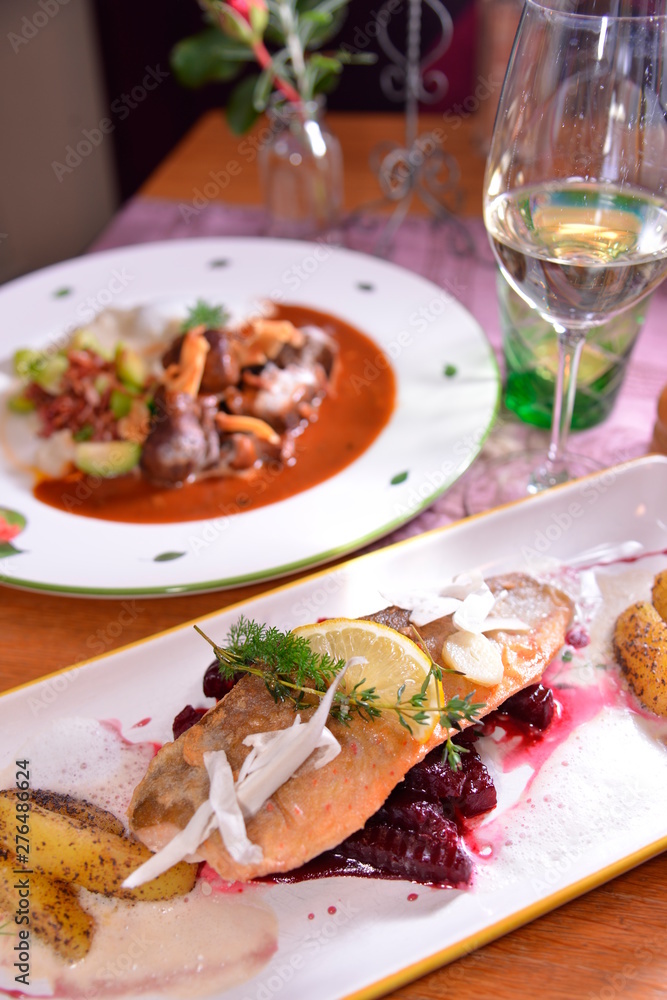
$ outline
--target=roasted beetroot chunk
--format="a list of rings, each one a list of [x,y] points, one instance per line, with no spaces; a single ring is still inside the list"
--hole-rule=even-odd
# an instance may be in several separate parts
[[[440,834],[436,835],[421,832],[416,833],[384,825],[369,825],[348,839],[335,851],[369,866],[381,875],[426,883],[451,886],[467,884],[472,871],[472,863],[460,844],[456,824],[442,817]]]
[[[426,794],[409,789],[403,784],[394,790],[380,810],[370,818],[367,825],[384,825],[408,831],[437,835],[446,830],[449,823],[445,818],[440,800],[435,796],[428,798]]]
[[[446,759],[443,760],[443,748],[436,748],[406,774],[403,784],[407,787],[424,792],[439,799],[452,797],[457,798],[462,794],[465,780],[464,770],[453,771]]]
[[[172,728],[174,740],[178,739],[181,735],[197,723],[206,713],[207,709],[203,708],[195,708],[188,704],[173,720]]]
[[[230,691],[235,684],[243,675],[242,673],[236,673],[232,679],[226,679],[221,676],[219,667],[221,666],[216,658],[208,667],[204,675],[203,682],[203,692],[206,697],[212,697],[219,701]]]
[[[468,819],[482,814],[496,807],[497,801],[497,796],[494,784],[485,766],[475,748],[471,746],[468,753],[462,756],[462,771],[464,778],[462,791],[458,799],[453,800],[454,807],[458,816],[464,819]]]
[[[462,768],[454,772],[443,754],[443,747],[436,748],[419,764],[410,770],[403,781],[394,789],[380,809],[367,822],[365,826],[334,848],[293,871],[270,877],[271,881],[292,882],[335,875],[352,875],[368,877],[401,879],[434,885],[456,887],[468,884],[472,871],[472,864],[460,837],[466,820],[496,806],[496,792],[489,774],[473,746],[478,735],[471,729],[456,737],[456,742],[467,751],[461,754]]]
[[[445,815],[453,816],[460,820],[474,817],[496,807],[496,793],[491,777],[474,747],[477,735],[471,728],[456,737],[455,741],[462,749],[460,770],[453,771],[443,754],[443,747],[437,748],[430,752],[424,760],[410,770],[402,783],[389,798],[386,805],[390,803],[398,790],[404,788],[422,792],[424,796],[434,796],[441,801]]]
[[[524,689],[506,700],[494,715],[507,715],[514,721],[532,727],[536,730],[543,731],[548,728],[553,719],[555,708],[552,690],[539,682]]]
[[[451,886],[461,885],[469,880],[473,866],[458,837],[463,821],[487,811],[496,806],[496,792],[489,774],[473,746],[477,735],[471,731],[457,738],[457,742],[468,751],[461,754],[462,768],[454,772],[443,754],[443,747],[436,748],[419,764],[410,770],[403,781],[395,788],[379,811],[369,819],[364,828],[353,835],[331,852],[342,866],[349,860],[358,862],[368,870],[357,873]]]
[[[223,698],[243,675],[237,672],[231,680],[224,679],[220,674],[218,660],[216,659],[208,666],[203,679],[203,692],[205,696],[214,698],[218,701]],[[199,721],[206,712],[207,708],[196,708],[187,704],[174,719],[171,725],[175,740]]]

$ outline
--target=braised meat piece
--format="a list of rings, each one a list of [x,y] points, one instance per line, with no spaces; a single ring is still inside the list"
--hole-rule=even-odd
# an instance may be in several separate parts
[[[164,371],[141,461],[142,472],[155,484],[177,486],[203,475],[240,474],[270,462],[286,463],[294,455],[294,438],[308,421],[315,419],[317,409],[329,388],[329,377],[334,365],[337,344],[328,335],[314,327],[304,332],[288,321],[258,318],[243,330],[208,329],[202,324],[179,336],[162,357]]]
[[[170,393],[159,391],[154,400],[154,411],[150,429],[142,450],[141,468],[146,478],[158,485],[179,486],[191,479],[194,475],[217,462],[220,454],[219,439],[214,420],[217,404],[213,397],[193,397],[187,393]]]
[[[310,368],[296,364],[281,368],[269,361],[260,372],[244,371],[241,387],[229,387],[223,398],[229,412],[250,414],[264,421],[280,433],[294,429],[304,422],[312,419],[316,409],[326,392],[327,380],[322,368]]]
[[[317,365],[322,369],[327,379],[331,379],[338,350],[336,340],[318,327],[308,326],[300,329],[306,340],[301,347],[297,347],[292,344],[285,344],[274,360],[278,367],[285,368],[291,365],[299,365],[311,368]]]
[[[226,330],[204,330],[203,335],[209,346],[202,376],[200,389],[202,393],[221,394],[229,386],[237,384],[240,378],[240,367],[238,353],[238,343]],[[162,357],[162,363],[165,369],[180,363],[182,346],[185,339],[185,333],[174,341]]]

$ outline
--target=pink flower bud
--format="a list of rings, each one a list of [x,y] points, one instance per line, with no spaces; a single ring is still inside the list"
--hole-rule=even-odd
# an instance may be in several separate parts
[[[251,46],[261,40],[268,23],[269,13],[264,0],[229,0],[220,4],[219,9],[221,25],[225,33]]]
[[[229,5],[241,16],[247,21],[249,22],[250,18],[249,14],[250,4],[249,0],[229,0]]]

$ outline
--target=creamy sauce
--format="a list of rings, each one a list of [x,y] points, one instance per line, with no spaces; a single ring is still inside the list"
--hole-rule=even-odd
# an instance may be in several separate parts
[[[115,997],[151,992],[175,998],[206,996],[232,987],[254,976],[268,961],[277,948],[277,924],[275,916],[261,900],[212,892],[208,882],[199,882],[188,896],[173,901],[130,904],[81,890],[81,903],[95,919],[96,928],[91,949],[83,961],[67,966],[33,936],[30,946],[30,979],[33,986],[27,995],[65,998]],[[0,987],[16,988],[16,982],[5,971],[12,968],[15,937],[2,936],[0,945]]]
[[[30,937],[30,988],[23,989],[26,995],[66,998],[113,997],[148,992],[177,998],[202,996],[219,992],[251,978],[267,963],[277,948],[277,919],[263,899],[264,890],[250,885],[231,896],[226,885],[210,876],[199,879],[189,895],[164,902],[127,902],[80,890],[80,903],[93,917],[96,925],[90,952],[80,961],[69,966],[32,933]],[[132,791],[143,776],[156,747],[151,743],[129,743],[114,724],[73,717],[59,721],[17,750],[16,759],[29,758],[33,787],[73,793],[108,809],[124,820]],[[15,995],[18,987],[14,977],[16,934],[0,934],[0,991]],[[13,787],[16,768],[12,765],[0,774],[0,787]]]
[[[239,513],[285,499],[333,476],[359,457],[370,445],[388,421],[394,408],[396,387],[391,365],[377,344],[352,326],[333,316],[302,306],[276,306],[275,319],[289,319],[297,326],[316,325],[335,337],[339,347],[337,371],[331,391],[320,405],[316,421],[308,425],[295,441],[295,462],[290,465],[265,467],[236,476],[205,478],[182,488],[166,489],[153,486],[137,475],[101,480],[77,473],[62,479],[44,479],[35,486],[34,496],[43,503],[78,515],[113,521],[140,523],[164,523],[206,519]]]
[[[613,626],[620,612],[637,600],[649,598],[654,573],[664,568],[665,559],[651,557],[634,564],[600,568],[596,574],[602,597],[597,607],[578,609],[590,639],[588,646],[572,651],[572,660],[555,659],[542,679],[553,688],[560,711],[542,740],[523,740],[499,727],[495,733],[478,741],[477,747],[491,773],[498,793],[498,807],[467,835],[466,844],[476,857],[476,889],[487,890],[520,881],[526,871],[542,870],[539,888],[545,892],[575,871],[579,860],[593,846],[600,845],[600,865],[604,864],[604,846],[622,834],[647,839],[664,836],[666,827],[656,822],[656,800],[667,786],[667,721],[644,711],[622,681],[612,653]],[[576,587],[576,577],[553,578],[564,589]]]

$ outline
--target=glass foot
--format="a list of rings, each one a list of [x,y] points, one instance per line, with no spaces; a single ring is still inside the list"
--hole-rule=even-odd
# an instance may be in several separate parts
[[[561,460],[549,463],[544,452],[535,450],[512,454],[488,461],[480,460],[469,473],[464,488],[464,506],[466,515],[480,513],[511,502],[535,495],[553,487],[598,471],[603,467],[600,463],[588,457],[569,453]]]

